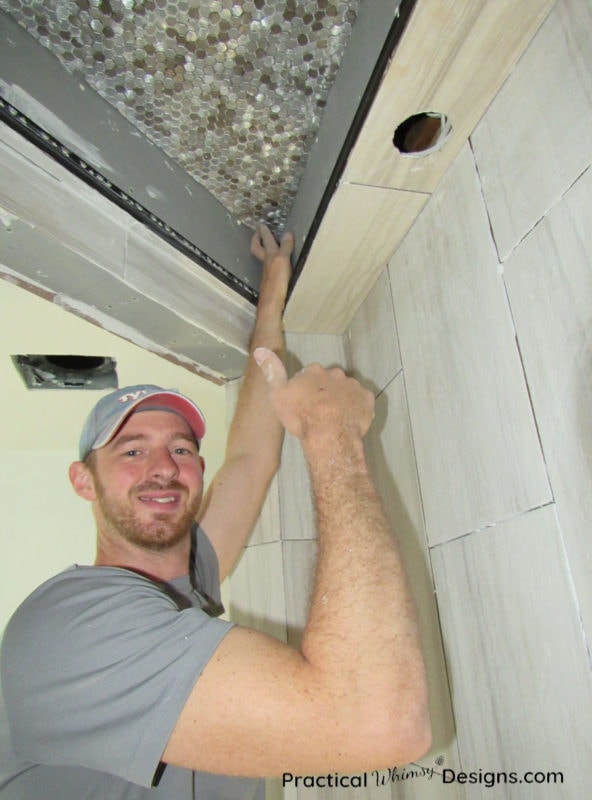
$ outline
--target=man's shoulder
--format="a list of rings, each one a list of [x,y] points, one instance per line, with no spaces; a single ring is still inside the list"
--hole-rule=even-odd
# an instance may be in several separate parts
[[[173,601],[155,582],[130,570],[116,567],[82,566],[74,565],[41,584],[20,605],[12,616],[6,628],[3,639],[3,651],[8,641],[13,645],[20,641],[36,642],[40,645],[45,638],[75,632],[80,636],[91,627],[95,629],[114,615],[119,618],[130,617],[139,605],[154,604],[173,605]]]
[[[141,574],[125,568],[118,567],[73,565],[44,582],[31,593],[18,608],[16,613],[23,612],[32,607],[38,610],[56,604],[62,604],[74,599],[84,599],[91,601],[105,595],[111,596],[115,593],[133,590],[138,591],[158,591],[158,584]]]

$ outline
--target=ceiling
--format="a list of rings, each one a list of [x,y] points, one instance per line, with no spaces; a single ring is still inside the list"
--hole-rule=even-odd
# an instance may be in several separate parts
[[[229,211],[250,226],[260,218],[279,228],[286,222],[324,108],[357,17],[360,1],[311,0],[84,0],[0,0],[0,7],[61,62],[70,73],[77,75],[194,179],[206,187]]]
[[[257,294],[260,267],[247,254],[253,223],[263,217],[277,230],[287,226],[296,236],[295,277],[284,319],[287,330],[341,334],[551,8],[554,0],[474,0],[452,4],[443,0],[361,0],[347,3],[334,0],[43,0],[0,0],[0,238],[0,276],[220,384],[242,373]],[[396,126],[420,112],[435,112],[442,123],[421,152],[409,152],[392,142]]]

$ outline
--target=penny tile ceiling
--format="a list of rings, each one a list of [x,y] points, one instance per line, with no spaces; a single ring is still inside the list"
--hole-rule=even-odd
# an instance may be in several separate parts
[[[249,225],[262,218],[275,227],[282,227],[291,206],[332,85],[361,3],[321,0],[135,0],[0,0],[0,6],[45,47],[54,53],[66,68],[79,76],[190,175],[208,189],[230,212]]]

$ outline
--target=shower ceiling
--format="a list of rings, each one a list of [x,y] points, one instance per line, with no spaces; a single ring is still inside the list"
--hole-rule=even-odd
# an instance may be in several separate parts
[[[242,373],[261,267],[246,255],[254,221],[263,217],[276,228],[285,226],[295,232],[295,277],[283,321],[290,332],[342,333],[548,13],[555,0],[466,0],[361,0],[354,2],[291,0],[77,0],[54,2],[0,0],[0,276],[42,295],[107,329],[221,382]],[[410,157],[392,144],[395,127],[422,111],[446,115],[453,130],[443,146],[420,158]]]
[[[275,227],[283,227],[332,85],[356,19],[359,2],[296,0],[57,0],[0,0],[0,6],[61,61],[68,70],[78,75],[191,176],[208,189],[230,211],[249,225],[262,218]]]
[[[256,301],[261,266],[246,254],[254,223],[262,218],[276,230],[288,225],[295,235],[296,277],[300,272],[330,196],[333,192],[366,108],[415,0],[362,0],[348,4],[335,0],[244,0],[75,0],[47,2],[16,0],[0,0],[0,118],[201,266],[251,302]]]
[[[0,6],[70,70],[82,79],[191,176],[208,189],[229,211],[250,226],[262,218],[276,228],[284,225],[293,200],[332,85],[351,34],[360,1],[325,0],[137,0],[0,0]]]

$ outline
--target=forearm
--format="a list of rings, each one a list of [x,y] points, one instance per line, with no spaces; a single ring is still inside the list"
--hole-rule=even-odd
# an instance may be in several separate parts
[[[249,356],[227,441],[227,458],[248,454],[277,467],[283,436],[283,428],[272,409],[264,378],[253,357],[254,350],[259,347],[266,347],[273,351],[283,360],[284,354],[284,340],[282,317],[288,282],[288,273],[285,269],[274,269],[274,263],[264,266],[255,322],[249,345]]]
[[[396,714],[398,729],[404,736],[410,731],[429,740],[429,722],[427,714],[427,686],[414,605],[397,543],[383,510],[368,469],[361,440],[347,436],[303,445],[309,465],[317,513],[319,540],[319,552],[313,597],[302,645],[302,653],[308,661],[326,674],[347,692],[353,704],[370,711],[370,715]]]

